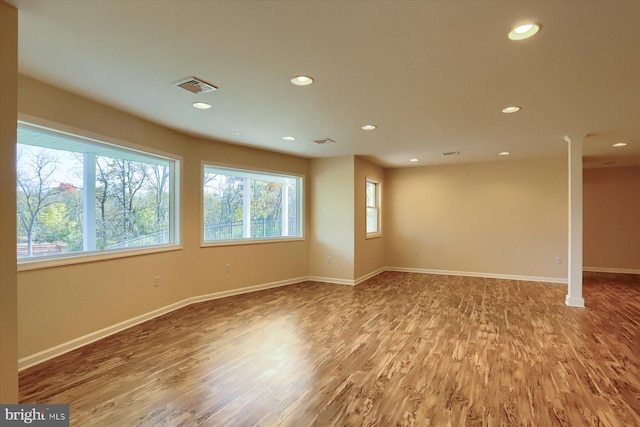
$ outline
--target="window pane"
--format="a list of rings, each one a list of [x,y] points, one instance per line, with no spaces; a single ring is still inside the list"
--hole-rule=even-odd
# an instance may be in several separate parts
[[[170,192],[175,186],[177,161],[94,141],[85,142],[79,137],[21,124],[18,129],[17,162],[17,178],[18,258],[58,255],[71,252],[122,249],[175,243],[177,232],[175,225],[175,196]]]
[[[169,165],[149,164],[135,161],[97,156],[96,161],[95,201],[96,205],[96,245],[98,249],[118,249],[169,243],[170,234],[169,225]]]
[[[240,178],[213,172],[205,172],[204,181],[204,235],[205,240],[229,240],[242,238],[243,234],[243,214],[244,180]]]
[[[216,241],[246,239],[265,239],[301,236],[299,220],[301,209],[298,192],[302,178],[297,177],[206,166],[204,170],[203,195],[203,205],[204,241]]]
[[[83,215],[82,154],[67,152],[46,148],[17,144],[17,257],[54,255],[83,250],[83,232],[82,221]]]
[[[252,180],[252,196],[250,209],[251,217],[251,237],[257,238],[262,237],[277,237],[282,236],[282,189],[283,185],[279,183],[259,180]]]
[[[368,207],[373,207],[377,206],[376,197],[376,187],[377,187],[376,183],[369,181],[367,181],[366,186],[366,203]]]
[[[377,208],[367,208],[366,228],[366,232],[369,233],[374,233],[378,231],[378,212]]]

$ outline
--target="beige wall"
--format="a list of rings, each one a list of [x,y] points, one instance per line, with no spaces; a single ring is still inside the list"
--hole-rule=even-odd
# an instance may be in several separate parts
[[[311,203],[310,228],[311,241],[310,245],[309,272],[311,276],[349,281],[354,280],[354,156],[349,156],[335,158],[314,159],[311,161],[310,192]],[[331,262],[327,263],[327,257],[331,257]]]
[[[17,298],[16,275],[16,221],[15,208],[16,198],[15,145],[16,138],[17,100],[18,14],[16,9],[0,0],[0,168],[0,333],[0,403],[18,403],[17,352]]]
[[[386,258],[388,266],[410,268],[533,277],[567,278],[567,270],[567,160],[562,158],[546,160],[509,160],[490,163],[396,169],[388,170],[386,176]],[[563,265],[554,264],[557,256],[562,257]]]
[[[640,272],[640,167],[585,169],[583,177],[584,229],[584,264],[587,268],[599,270],[635,270]]]
[[[356,280],[364,277],[384,267],[385,267],[385,231],[384,222],[382,225],[382,237],[378,237],[370,239],[366,239],[366,179],[371,178],[381,183],[381,198],[383,205],[381,212],[383,222],[384,220],[386,211],[382,211],[384,209],[385,191],[385,170],[381,167],[361,157],[355,156],[354,191],[355,212],[354,225],[354,243],[355,255],[354,276]]]
[[[182,160],[182,250],[21,272],[18,276],[18,315],[19,357],[24,357],[187,298],[262,284],[311,276],[352,283],[386,266],[550,278],[566,278],[566,266],[554,264],[557,256],[567,259],[567,172],[566,159],[497,162],[493,163],[386,170],[358,156],[310,160],[187,136],[21,75],[19,82],[18,111],[26,114],[180,156]],[[200,248],[200,186],[202,161],[299,174],[306,176],[306,240],[292,242]],[[365,239],[365,177],[372,177],[382,182],[383,238]],[[153,287],[153,277],[161,276],[161,287]],[[231,265],[231,273],[224,273],[225,264]],[[15,238],[15,222],[9,232]],[[10,251],[15,254],[15,239]]]
[[[18,295],[19,357],[24,357],[190,297],[307,276],[308,240],[282,243],[256,244],[200,248],[201,161],[218,162],[234,165],[309,175],[309,160],[301,158],[189,137],[21,75],[19,82],[18,110],[22,113],[166,152],[182,157],[181,206],[183,250],[28,271],[18,273]],[[154,276],[160,276],[161,284],[158,289],[153,286]],[[231,264],[231,273],[224,273],[224,264]],[[15,224],[10,232],[15,236]],[[12,250],[15,255],[15,242]]]

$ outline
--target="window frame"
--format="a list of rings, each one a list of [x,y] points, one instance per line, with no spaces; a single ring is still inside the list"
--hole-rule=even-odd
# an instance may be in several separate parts
[[[305,175],[293,172],[287,172],[279,170],[265,169],[218,162],[214,162],[201,160],[200,193],[200,247],[204,248],[209,247],[231,246],[238,245],[292,242],[305,240],[305,184],[306,179]],[[240,175],[244,174],[267,175],[281,176],[287,178],[295,178],[298,182],[296,191],[298,201],[297,218],[299,235],[295,236],[290,236],[247,238],[220,240],[205,240],[204,195],[204,188],[205,168],[211,168],[227,170],[232,173],[238,171]]]
[[[380,180],[367,176],[365,179],[365,238],[368,239],[382,237],[382,197],[381,199],[382,192],[381,190],[382,184]],[[368,209],[376,209],[377,228],[376,231],[368,231]],[[370,183],[375,185],[375,206],[368,206],[367,187]]]
[[[136,256],[157,253],[182,250],[181,236],[182,222],[180,197],[182,189],[182,157],[149,147],[136,144],[66,125],[25,114],[19,112],[16,126],[43,132],[56,134],[85,144],[102,146],[107,150],[127,152],[135,156],[154,158],[169,161],[171,178],[169,182],[169,192],[171,196],[169,204],[169,211],[170,243],[157,245],[140,246],[129,248],[105,250],[101,249],[27,258],[17,258],[17,272],[46,268]]]

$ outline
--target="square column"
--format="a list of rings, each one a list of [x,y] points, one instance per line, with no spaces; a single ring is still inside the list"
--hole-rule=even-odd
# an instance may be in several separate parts
[[[568,267],[568,292],[565,302],[568,306],[584,308],[584,300],[582,294],[583,270],[583,186],[582,143],[582,139],[572,139],[565,135],[564,139],[568,142],[569,160],[569,242]]]

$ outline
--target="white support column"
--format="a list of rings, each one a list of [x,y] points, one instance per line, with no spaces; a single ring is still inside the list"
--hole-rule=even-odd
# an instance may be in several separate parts
[[[564,139],[568,142],[569,160],[569,241],[568,266],[568,292],[565,303],[569,306],[578,307],[584,307],[584,300],[582,295],[583,267],[583,187],[582,140],[578,139],[572,139],[565,135]]]
[[[244,178],[243,183],[243,238],[251,238],[251,192],[252,194],[249,178]]]
[[[282,204],[281,202],[282,208],[281,216],[282,224],[282,236],[289,236],[288,218],[289,204],[289,195],[288,197],[289,184],[282,184],[281,188],[282,194]]]
[[[83,158],[83,180],[84,184],[83,193],[83,251],[89,251],[96,250],[96,155],[93,153],[84,153]]]

